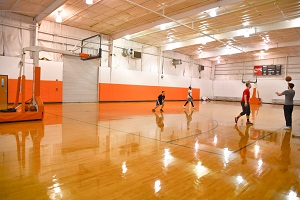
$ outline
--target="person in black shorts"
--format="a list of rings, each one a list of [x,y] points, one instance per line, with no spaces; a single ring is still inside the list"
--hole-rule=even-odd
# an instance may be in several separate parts
[[[165,95],[165,91],[161,91],[163,92],[158,96],[156,103],[156,107],[153,109],[152,110],[154,113],[155,111],[155,109],[160,106],[161,106],[160,112],[165,112],[163,111],[164,103]]]
[[[251,125],[254,123],[250,122],[249,118],[250,114],[250,101],[249,103],[250,97],[250,90],[251,86],[250,82],[247,82],[246,84],[246,88],[243,92],[241,103],[242,108],[242,112],[236,117],[235,118],[235,123],[237,123],[239,118],[244,115],[246,114],[247,121],[246,124]]]

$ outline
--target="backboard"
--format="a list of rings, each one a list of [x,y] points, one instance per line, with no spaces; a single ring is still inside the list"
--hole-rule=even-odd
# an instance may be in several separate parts
[[[81,49],[80,56],[82,60],[86,60],[93,59],[101,58],[102,56],[101,42],[102,36],[101,34],[99,34],[83,39],[81,43]]]

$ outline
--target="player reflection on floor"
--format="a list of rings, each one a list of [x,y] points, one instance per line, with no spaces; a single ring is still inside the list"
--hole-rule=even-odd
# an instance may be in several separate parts
[[[249,136],[249,128],[251,125],[252,124],[247,124],[246,127],[244,134],[241,132],[237,125],[236,124],[234,128],[237,130],[237,131],[240,137],[240,139],[238,145],[240,150],[239,151],[242,161],[241,163],[243,164],[247,163],[247,159],[246,156],[247,152],[247,148],[246,146],[248,142]]]
[[[290,153],[291,149],[290,142],[291,134],[291,130],[286,130],[285,133],[284,137],[282,141],[281,148],[281,154],[279,159],[280,165],[280,171],[285,172],[288,170],[288,166],[291,164]]]
[[[156,113],[154,111],[154,113],[156,117],[156,123],[159,128],[160,128],[160,132],[163,132],[164,130],[164,117],[162,112],[160,112],[160,116]]]
[[[188,114],[186,111],[187,110],[184,110],[185,116],[186,114],[187,124],[187,130],[190,130],[190,124],[192,120],[193,109],[191,112],[191,113]]]

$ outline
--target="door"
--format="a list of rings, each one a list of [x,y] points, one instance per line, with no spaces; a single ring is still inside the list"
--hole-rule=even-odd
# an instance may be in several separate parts
[[[98,87],[99,61],[98,59],[94,59],[83,61],[79,57],[71,56],[64,55],[63,60],[63,102],[98,102]]]
[[[6,75],[0,75],[0,109],[7,109],[8,97],[8,76]]]

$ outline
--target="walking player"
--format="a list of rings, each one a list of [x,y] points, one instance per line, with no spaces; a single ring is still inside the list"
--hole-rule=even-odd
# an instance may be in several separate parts
[[[242,109],[243,111],[236,117],[235,118],[235,123],[237,123],[239,118],[244,115],[246,114],[247,121],[246,124],[251,125],[254,123],[250,122],[249,118],[250,114],[250,102],[249,104],[250,96],[250,90],[251,86],[250,82],[247,82],[246,84],[246,88],[243,92],[241,103]]]
[[[193,102],[192,92],[192,88],[190,85],[188,92],[187,100],[183,107],[185,109],[187,104],[189,103],[187,102],[191,102],[192,107],[195,108]]]

